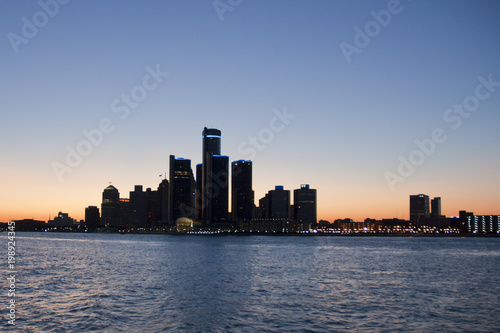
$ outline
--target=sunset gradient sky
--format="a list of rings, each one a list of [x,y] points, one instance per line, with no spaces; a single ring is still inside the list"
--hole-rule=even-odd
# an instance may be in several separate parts
[[[442,197],[443,214],[456,216],[461,209],[481,214],[500,214],[500,3],[494,0],[466,1],[396,1],[262,0],[80,1],[0,1],[1,56],[0,105],[0,221],[27,218],[46,220],[61,211],[83,220],[85,206],[101,204],[102,190],[111,182],[125,198],[136,184],[156,189],[161,179],[158,175],[168,172],[168,155],[192,159],[192,167],[201,162],[202,127],[214,127],[222,130],[222,153],[232,160],[252,159],[254,163],[254,186],[256,201],[277,184],[292,190],[305,183],[318,190],[318,218],[332,221],[338,218],[408,218],[409,195],[422,193]],[[86,149],[87,155],[67,166],[68,149]],[[86,145],[84,131],[95,134],[98,127],[103,136],[94,135],[95,144]],[[400,166],[402,159],[415,164],[412,171]],[[251,154],[252,140],[257,140],[258,148]],[[288,113],[283,122],[276,114]],[[439,135],[431,139],[436,128]]]

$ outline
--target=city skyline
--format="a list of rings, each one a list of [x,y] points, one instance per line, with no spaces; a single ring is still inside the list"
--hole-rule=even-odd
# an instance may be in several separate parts
[[[170,155],[169,178],[164,178],[158,186],[157,190],[149,188],[144,191],[143,185],[137,185],[127,198],[120,194],[118,189],[110,184],[102,193],[101,218],[97,224],[92,214],[99,209],[95,206],[88,206],[85,211],[86,216],[90,210],[91,222],[85,221],[86,228],[91,231],[100,230],[136,230],[142,228],[160,230],[183,229],[187,228],[192,229],[194,225],[199,228],[236,231],[245,226],[251,229],[255,226],[252,221],[273,221],[279,218],[280,226],[275,225],[274,231],[281,229],[296,229],[300,231],[308,230],[317,223],[317,197],[316,190],[310,188],[308,184],[301,185],[300,189],[295,189],[292,203],[290,191],[275,185],[275,190],[271,190],[255,204],[253,185],[253,163],[249,160],[239,160],[231,162],[231,169],[229,169],[229,156],[221,155],[222,133],[220,129],[203,127],[202,136],[202,149],[203,163],[197,165],[194,173],[190,159],[180,158]],[[72,221],[64,227],[73,227]]]
[[[246,234],[317,234],[352,235],[356,234],[401,235],[429,234],[454,235],[491,235],[500,233],[500,214],[479,214],[461,209],[458,216],[442,216],[441,197],[431,198],[425,194],[409,195],[409,219],[391,218],[355,220],[351,218],[336,219],[332,222],[317,219],[317,190],[304,183],[293,191],[293,203],[290,190],[279,184],[256,201],[253,189],[253,162],[249,160],[233,161],[229,170],[229,156],[221,155],[222,130],[204,127],[202,134],[202,153],[203,163],[197,165],[194,173],[190,159],[180,158],[170,155],[169,178],[164,175],[156,190],[148,188],[144,191],[143,185],[135,185],[128,198],[122,195],[115,186],[109,185],[102,192],[101,213],[96,205],[85,207],[85,220],[79,221],[60,211],[54,219],[47,222],[33,219],[16,220],[9,223],[16,223],[21,231],[35,230],[45,231],[116,232],[123,233],[134,232],[197,234],[239,233]]]
[[[483,215],[499,213],[500,131],[500,74],[496,58],[500,50],[496,35],[500,28],[496,15],[500,6],[494,1],[417,1],[350,1],[236,2],[224,10],[210,2],[175,1],[144,4],[130,1],[110,3],[47,0],[38,2],[6,2],[1,5],[2,62],[0,144],[1,160],[0,222],[28,218],[45,220],[62,211],[79,220],[84,218],[86,206],[100,206],[102,191],[110,182],[122,191],[133,191],[136,184],[157,189],[161,175],[169,171],[169,155],[190,159],[193,173],[201,162],[199,132],[204,126],[218,128],[225,134],[221,152],[233,161],[251,160],[253,164],[253,189],[256,202],[277,185],[292,190],[308,183],[318,191],[318,220],[381,218],[409,218],[408,196],[420,193],[442,198],[442,215],[457,216],[462,209]]]

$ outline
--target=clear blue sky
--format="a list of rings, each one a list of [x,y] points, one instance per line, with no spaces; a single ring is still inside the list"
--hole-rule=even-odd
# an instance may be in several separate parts
[[[479,76],[500,83],[500,3],[496,1],[390,1],[303,1],[220,0],[229,10],[218,13],[213,1],[70,1],[65,5],[54,1],[0,1],[0,74],[0,149],[1,155],[0,220],[30,217],[45,219],[61,210],[81,219],[86,205],[100,205],[102,191],[111,181],[125,198],[136,184],[157,188],[160,174],[168,170],[169,154],[192,159],[193,166],[201,161],[201,133],[204,125],[222,130],[222,152],[233,160],[253,158],[254,164],[254,185],[257,200],[277,184],[291,190],[306,182],[319,191],[319,218],[408,217],[408,195],[422,193],[443,197],[443,213],[456,216],[459,208],[485,214],[500,213],[500,87],[479,89],[484,96],[475,110],[457,126],[457,112],[445,117],[447,110],[475,94]],[[81,162],[58,180],[52,163],[65,163],[68,146],[74,148],[86,138],[81,131],[95,129],[107,117],[114,126]],[[398,175],[399,155],[407,159],[418,148],[414,141],[428,139],[435,128],[441,128],[446,136],[410,175]],[[149,68],[168,73],[123,120],[113,109],[124,104],[119,99],[143,84]],[[363,45],[347,60],[340,45],[355,46],[356,29],[372,28],[368,45]],[[249,138],[260,134],[266,141],[254,157],[248,154]],[[283,126],[272,119],[283,110],[296,117]],[[372,12],[393,10],[390,20],[382,14],[383,24],[376,23]],[[386,179],[387,171],[402,178],[391,189]],[[271,140],[267,135],[271,123],[280,127]],[[40,3],[47,3],[53,17],[44,13]],[[37,33],[28,26],[37,23]]]

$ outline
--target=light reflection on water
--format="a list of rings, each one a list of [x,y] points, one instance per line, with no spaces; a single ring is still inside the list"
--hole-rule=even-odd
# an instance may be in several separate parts
[[[500,315],[500,238],[452,238],[240,236],[185,236],[151,235],[17,233],[18,294],[18,331],[35,332],[80,331],[93,332],[151,332],[166,331],[211,332],[356,331],[360,332],[421,331],[445,332],[456,331],[492,332],[500,329],[497,319]]]

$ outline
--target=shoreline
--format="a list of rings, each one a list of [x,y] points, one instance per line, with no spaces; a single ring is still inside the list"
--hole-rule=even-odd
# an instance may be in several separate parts
[[[255,232],[211,232],[207,231],[202,233],[173,232],[159,231],[145,231],[123,232],[86,232],[69,230],[67,231],[45,231],[34,230],[30,231],[16,231],[16,233],[60,233],[83,234],[109,234],[132,235],[148,234],[153,235],[193,236],[271,236],[312,237],[411,237],[433,237],[456,238],[493,238],[500,237],[500,234],[476,234],[454,233],[391,233],[393,234],[385,233],[277,233]]]

